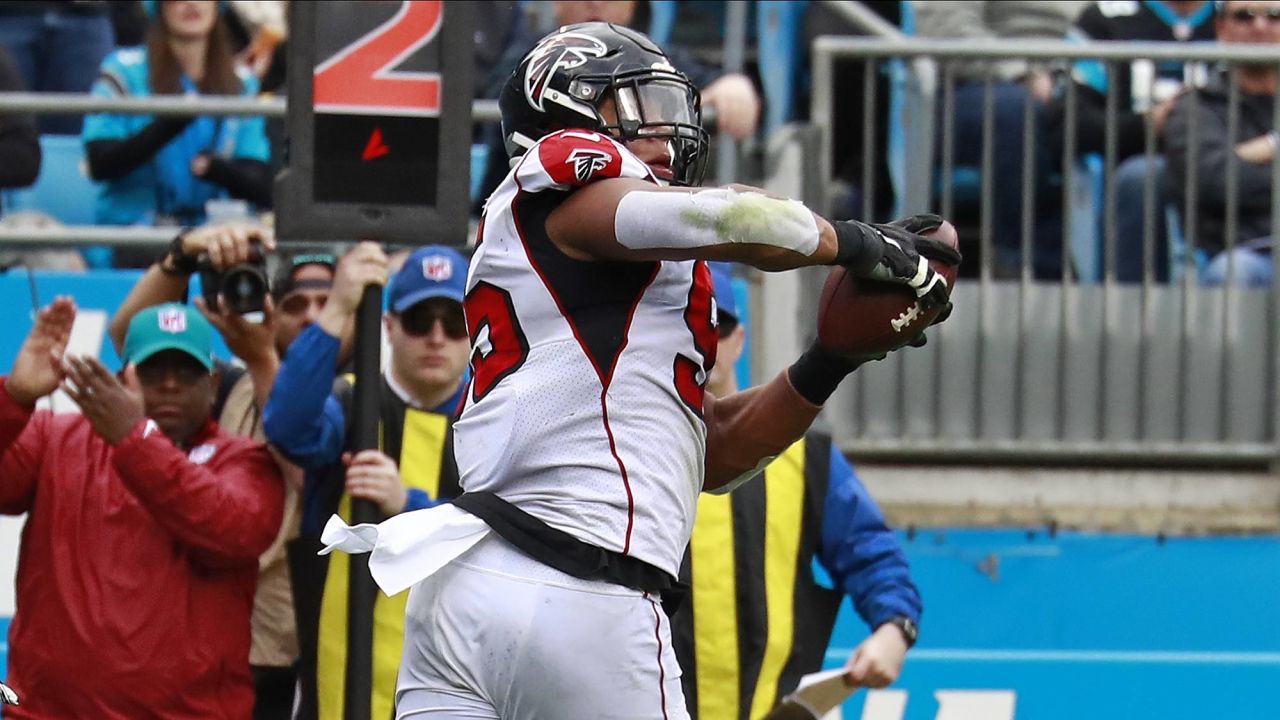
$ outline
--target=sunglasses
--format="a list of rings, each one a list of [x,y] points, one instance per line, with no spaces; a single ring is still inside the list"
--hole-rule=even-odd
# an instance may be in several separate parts
[[[413,306],[398,316],[401,327],[408,336],[421,337],[430,334],[437,322],[441,323],[445,335],[449,338],[455,340],[467,339],[469,336],[464,313],[460,305],[455,302],[440,303],[422,302]]]
[[[1235,9],[1226,14],[1228,17],[1235,22],[1243,24],[1251,24],[1258,18],[1266,18],[1269,23],[1273,23],[1280,22],[1280,7],[1276,6],[1272,6],[1265,9],[1257,8],[1241,8]]]
[[[192,386],[202,379],[209,376],[209,370],[199,363],[194,361],[188,362],[142,362],[136,366],[137,377],[142,384],[154,386],[164,384],[172,373],[178,384],[184,386]]]
[[[310,296],[303,294],[293,294],[284,298],[280,304],[280,310],[288,315],[299,316],[305,314],[310,306],[315,305],[317,310],[321,310],[325,307],[328,297],[327,295],[316,297]]]

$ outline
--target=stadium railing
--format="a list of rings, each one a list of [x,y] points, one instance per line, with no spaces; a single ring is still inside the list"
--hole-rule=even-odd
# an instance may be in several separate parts
[[[1034,222],[1021,224],[1021,268],[1010,276],[997,271],[993,258],[993,217],[1011,209],[994,205],[992,150],[984,151],[978,168],[977,227],[961,230],[969,268],[955,289],[955,313],[947,323],[932,330],[928,347],[896,355],[861,372],[834,398],[827,414],[842,447],[858,458],[895,461],[1234,466],[1272,467],[1280,455],[1280,281],[1267,288],[1205,287],[1198,281],[1196,223],[1174,222],[1171,282],[1157,282],[1153,263],[1154,215],[1168,210],[1156,197],[1154,177],[1146,182],[1143,281],[1123,284],[1116,277],[1116,258],[1117,238],[1115,190],[1117,99],[1107,101],[1107,147],[1091,175],[1082,175],[1073,140],[1079,100],[1073,83],[1062,83],[1067,124],[1058,189],[1063,199],[1062,273],[1050,279],[1037,279],[1031,265]],[[889,122],[903,122],[900,167],[926,168],[932,182],[902,182],[896,188],[898,209],[956,211],[953,113],[956,60],[1025,59],[1066,75],[1073,61],[1091,59],[1111,65],[1141,60],[1217,64],[1265,63],[1280,67],[1280,48],[1244,45],[1020,41],[980,44],[941,40],[821,37],[812,46],[813,87],[810,128],[784,127],[775,134],[777,157],[795,156],[786,164],[805,178],[771,176],[776,186],[802,195],[813,207],[831,211],[834,64],[839,60],[867,60],[867,73],[902,72],[894,91],[903,95]],[[766,377],[805,343],[823,274],[813,269],[809,278],[792,281],[796,300],[776,305],[778,275],[758,280],[768,347],[757,348],[756,371]],[[1227,249],[1238,244],[1238,188],[1228,183]],[[994,95],[989,82],[984,97],[985,138],[994,137]],[[1273,182],[1271,236],[1280,238],[1280,182]],[[1021,201],[1027,217],[1037,218],[1032,183],[1024,183]],[[863,171],[864,200],[878,191],[869,162]],[[1156,137],[1149,124],[1144,153],[1150,158],[1157,153]],[[1022,148],[1044,142],[1029,122]],[[1032,177],[1031,153],[1024,153],[1023,177]],[[910,116],[908,108],[923,109],[930,117]],[[1272,178],[1280,178],[1279,157],[1272,165]],[[865,117],[884,118],[873,106]],[[1194,188],[1185,203],[1196,208]],[[1232,134],[1228,145],[1247,139]]]
[[[121,114],[141,114],[159,116],[217,116],[258,115],[269,118],[283,118],[286,114],[286,100],[280,97],[257,98],[161,96],[107,98],[75,93],[0,92],[0,112],[23,112],[39,114],[79,114],[103,112]],[[0,227],[0,246],[12,248],[25,247],[80,247],[86,245],[121,246],[161,246],[172,239],[173,228],[140,226],[117,226],[65,223],[61,226],[32,228]],[[496,100],[475,100],[471,109],[474,122],[497,122],[500,118]],[[5,211],[28,210],[49,210],[30,203],[23,195],[25,189],[5,193],[6,197]],[[81,196],[76,201],[91,209],[92,199]],[[82,182],[67,187],[69,192],[82,192]],[[473,156],[484,151],[483,146],[472,146]],[[78,219],[84,213],[76,213]]]

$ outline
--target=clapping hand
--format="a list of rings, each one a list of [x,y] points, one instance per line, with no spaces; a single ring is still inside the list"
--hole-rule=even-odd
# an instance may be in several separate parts
[[[68,356],[62,361],[65,377],[62,388],[78,406],[97,434],[113,445],[121,441],[145,416],[144,405],[132,366],[127,367],[124,375],[127,382],[122,382],[95,358],[84,356]]]
[[[70,336],[76,313],[75,302],[68,296],[59,296],[48,306],[39,311],[35,323],[18,353],[5,386],[7,392],[18,403],[25,406],[33,406],[38,399],[56,390],[66,377],[61,360]]]

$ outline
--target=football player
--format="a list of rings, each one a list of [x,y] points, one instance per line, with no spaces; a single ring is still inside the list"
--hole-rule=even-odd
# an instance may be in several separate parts
[[[472,378],[453,432],[463,493],[450,508],[410,514],[340,547],[375,549],[369,565],[386,591],[411,586],[397,703],[399,717],[536,718],[688,718],[662,600],[671,600],[700,490],[726,491],[802,436],[840,380],[869,358],[840,356],[815,345],[770,383],[717,400],[703,393],[717,347],[716,311],[707,259],[733,260],[767,270],[840,263],[856,274],[909,285],[925,305],[948,303],[948,287],[924,258],[959,263],[955,251],[897,226],[827,221],[799,203],[740,186],[697,189],[709,152],[696,90],[646,36],[605,22],[565,26],[541,40],[512,75],[499,100],[512,170],[487,203],[468,279],[465,308],[472,344]],[[928,217],[910,226],[923,232],[941,221]]]

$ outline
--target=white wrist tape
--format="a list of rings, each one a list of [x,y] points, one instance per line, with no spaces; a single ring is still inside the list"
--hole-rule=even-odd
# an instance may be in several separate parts
[[[618,204],[615,219],[615,236],[621,245],[634,250],[663,249],[688,249],[737,243],[768,245],[810,255],[818,248],[819,237],[817,224],[811,211],[798,201],[772,198],[758,192],[740,192],[727,188],[710,188],[689,192],[631,191]]]

